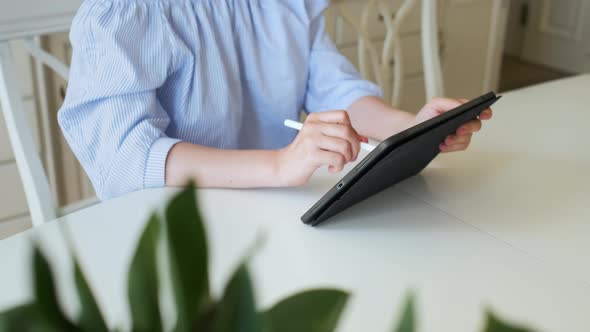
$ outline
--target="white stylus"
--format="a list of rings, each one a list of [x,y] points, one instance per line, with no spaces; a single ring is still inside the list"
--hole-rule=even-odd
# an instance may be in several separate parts
[[[299,122],[287,119],[287,120],[283,121],[285,126],[299,131],[303,128],[303,124]],[[367,143],[361,142],[361,149],[362,149],[369,152],[373,151],[376,147],[372,145]]]

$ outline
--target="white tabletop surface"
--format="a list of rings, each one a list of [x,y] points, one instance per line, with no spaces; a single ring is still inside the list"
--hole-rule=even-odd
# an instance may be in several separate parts
[[[382,193],[346,211],[321,227],[313,228],[302,225],[298,218],[339,178],[321,171],[304,188],[273,190],[200,190],[199,194],[211,246],[213,291],[218,294],[229,274],[260,232],[266,234],[266,243],[251,262],[260,305],[266,307],[285,295],[308,287],[331,286],[341,287],[354,293],[340,325],[339,331],[390,331],[407,291],[413,289],[417,296],[420,331],[477,331],[482,326],[484,310],[490,308],[506,318],[531,325],[542,331],[590,331],[590,129],[590,76],[581,76],[506,94],[495,108],[495,118],[476,139],[469,153],[441,156],[422,174]],[[30,295],[28,284],[30,245],[32,239],[39,239],[56,265],[63,301],[70,312],[75,312],[76,302],[71,284],[70,267],[60,228],[67,228],[71,232],[76,250],[92,282],[111,325],[126,325],[125,277],[128,263],[136,241],[152,209],[162,207],[175,190],[162,189],[139,192],[89,208],[38,228],[0,242],[0,308],[24,302]]]

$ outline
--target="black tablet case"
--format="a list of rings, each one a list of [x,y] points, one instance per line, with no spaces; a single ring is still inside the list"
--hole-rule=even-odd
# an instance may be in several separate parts
[[[467,109],[448,120],[441,122],[435,118],[430,120],[432,125],[426,124],[424,132],[415,133],[417,127],[409,129],[390,138],[377,147],[380,151],[375,151],[366,157],[319,201],[301,218],[304,223],[315,226],[344,210],[388,188],[405,179],[418,174],[440,153],[440,144],[450,135],[456,132],[460,126],[478,117],[483,111],[494,103],[500,98],[491,92],[472,101],[476,106]],[[383,155],[372,167],[367,160],[372,158],[374,153]],[[335,195],[338,191],[344,192],[333,202],[326,207],[324,202]],[[349,185],[345,183],[359,172],[363,172],[362,177]]]

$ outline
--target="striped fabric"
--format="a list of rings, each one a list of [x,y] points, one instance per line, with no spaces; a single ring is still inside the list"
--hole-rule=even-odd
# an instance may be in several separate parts
[[[374,84],[361,80],[354,68],[335,48],[325,31],[323,12],[328,4],[328,0],[85,0],[74,20],[70,36],[74,51],[66,100],[58,115],[59,124],[69,144],[91,179],[99,198],[104,200],[144,188],[165,186],[165,165],[168,152],[179,141],[226,149],[277,149],[289,145],[296,133],[282,126],[284,119],[297,119],[301,110],[313,112],[346,108],[361,96],[380,95],[380,89]]]

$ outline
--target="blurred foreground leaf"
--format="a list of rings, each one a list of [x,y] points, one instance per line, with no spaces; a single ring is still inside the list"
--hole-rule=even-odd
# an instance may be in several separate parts
[[[327,332],[334,331],[339,321],[342,311],[346,304],[348,299],[348,294],[342,291],[333,289],[316,289],[296,294],[281,301],[274,306],[264,314],[268,331],[279,332],[297,332],[301,331],[314,332]]]
[[[411,294],[406,301],[401,318],[400,323],[399,321],[397,328],[393,331],[398,332],[415,332],[416,326],[415,309],[414,298]]]
[[[66,317],[61,310],[58,299],[54,281],[53,275],[48,262],[37,246],[34,250],[33,262],[34,284],[34,294],[36,301],[36,308],[41,322],[48,330],[69,331],[74,331],[78,330]]]
[[[78,293],[81,309],[79,320],[78,322],[81,328],[85,331],[107,332],[108,330],[95,298],[85,277],[78,261],[74,258],[74,277]]]
[[[253,288],[250,276],[245,264],[242,264],[234,273],[226,287],[221,301],[218,303],[212,331],[219,332],[258,332],[262,331],[262,323],[261,318],[256,311],[256,307]]]
[[[128,295],[133,331],[161,331],[162,327],[159,303],[159,287],[157,263],[157,255],[158,243],[160,232],[160,219],[154,214],[147,224],[140,238],[130,266],[128,277]]]
[[[521,327],[504,322],[495,316],[492,312],[488,312],[487,316],[487,320],[486,327],[483,332],[532,332],[532,330]]]
[[[189,331],[193,323],[198,320],[198,316],[204,314],[209,304],[208,253],[205,230],[196,204],[195,187],[188,186],[170,202],[166,210],[166,222],[172,283],[178,316],[175,331],[180,332]]]

